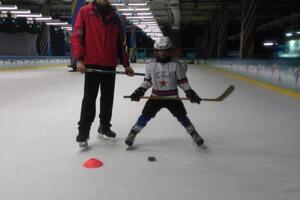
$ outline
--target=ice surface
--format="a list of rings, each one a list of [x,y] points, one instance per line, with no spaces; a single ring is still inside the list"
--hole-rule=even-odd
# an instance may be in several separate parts
[[[191,65],[187,73],[192,87],[202,97],[217,97],[232,83],[237,89],[223,102],[204,102],[200,105],[184,102],[190,119],[207,143],[208,150],[197,149],[188,135],[177,120],[166,110],[162,110],[136,138],[136,150],[126,151],[124,139],[140,114],[146,100],[135,102],[123,98],[139,86],[144,77],[128,77],[117,74],[115,100],[112,123],[117,135],[116,140],[97,140],[98,116],[91,130],[90,149],[80,150],[75,140],[83,89],[83,75],[69,72],[66,67],[21,71],[0,72],[0,132],[1,136],[0,155],[0,200],[7,200],[97,200],[101,199],[114,200],[243,200],[298,200],[300,195],[300,102],[285,96],[250,85],[196,65]],[[86,169],[82,165],[88,158],[97,158],[105,164],[99,169]],[[136,72],[144,72],[144,64],[133,65]],[[151,162],[146,159],[150,156],[156,156],[157,162]]]

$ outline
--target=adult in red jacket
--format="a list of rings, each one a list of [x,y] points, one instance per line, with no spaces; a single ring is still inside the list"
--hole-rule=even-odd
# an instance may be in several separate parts
[[[100,103],[100,112],[99,116],[100,120],[100,125],[98,129],[99,134],[109,137],[114,137],[117,135],[109,128],[111,127],[110,120],[111,122],[114,95],[115,79],[115,73],[107,74],[108,73],[86,72],[86,68],[99,69],[109,71],[114,71],[119,61],[124,65],[127,76],[132,76],[134,72],[130,66],[124,44],[124,35],[119,17],[116,14],[115,10],[110,4],[108,0],[96,0],[81,8],[79,12],[75,23],[71,41],[72,49],[73,53],[77,60],[77,72],[85,73],[84,91],[84,96],[82,102],[80,120],[78,123],[79,127],[78,128],[79,132],[76,139],[80,147],[85,147],[88,145],[87,141],[89,137],[90,128],[93,121],[94,121],[96,108],[95,103],[100,85],[101,94]]]

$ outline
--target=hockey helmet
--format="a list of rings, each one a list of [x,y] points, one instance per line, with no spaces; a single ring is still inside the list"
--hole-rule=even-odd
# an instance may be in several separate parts
[[[173,47],[173,45],[170,39],[168,38],[170,37],[163,36],[161,37],[160,37],[155,41],[154,45],[154,49],[159,50],[165,50],[172,49]]]

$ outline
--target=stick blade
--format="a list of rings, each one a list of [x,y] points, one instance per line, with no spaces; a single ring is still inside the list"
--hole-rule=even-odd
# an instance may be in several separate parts
[[[220,102],[224,100],[226,98],[234,91],[235,87],[234,85],[230,85],[219,97],[215,98],[206,98],[202,100],[205,101],[216,101]]]
[[[234,85],[230,85],[222,95],[217,98],[218,101],[222,101],[226,98],[233,92],[235,88]]]

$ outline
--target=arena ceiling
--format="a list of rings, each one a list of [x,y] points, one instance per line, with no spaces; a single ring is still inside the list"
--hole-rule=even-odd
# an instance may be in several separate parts
[[[229,30],[229,39],[238,38],[241,29],[242,9],[242,5],[247,0],[149,0],[148,4],[163,33],[167,34],[171,32],[201,32],[207,25],[211,24],[214,17],[220,10],[224,8],[228,9],[230,14]],[[257,0],[258,4],[256,17],[257,31],[262,34],[266,33],[271,34],[281,34],[288,30],[299,28],[300,20],[300,9],[299,2],[294,0]],[[16,4],[20,8],[30,9],[34,12],[40,12],[44,5],[49,5],[49,15],[57,19],[65,20],[71,17],[71,10],[72,0],[0,0],[4,4]],[[129,0],[130,3],[145,2],[145,0]],[[111,2],[116,2],[116,0],[111,0]]]

